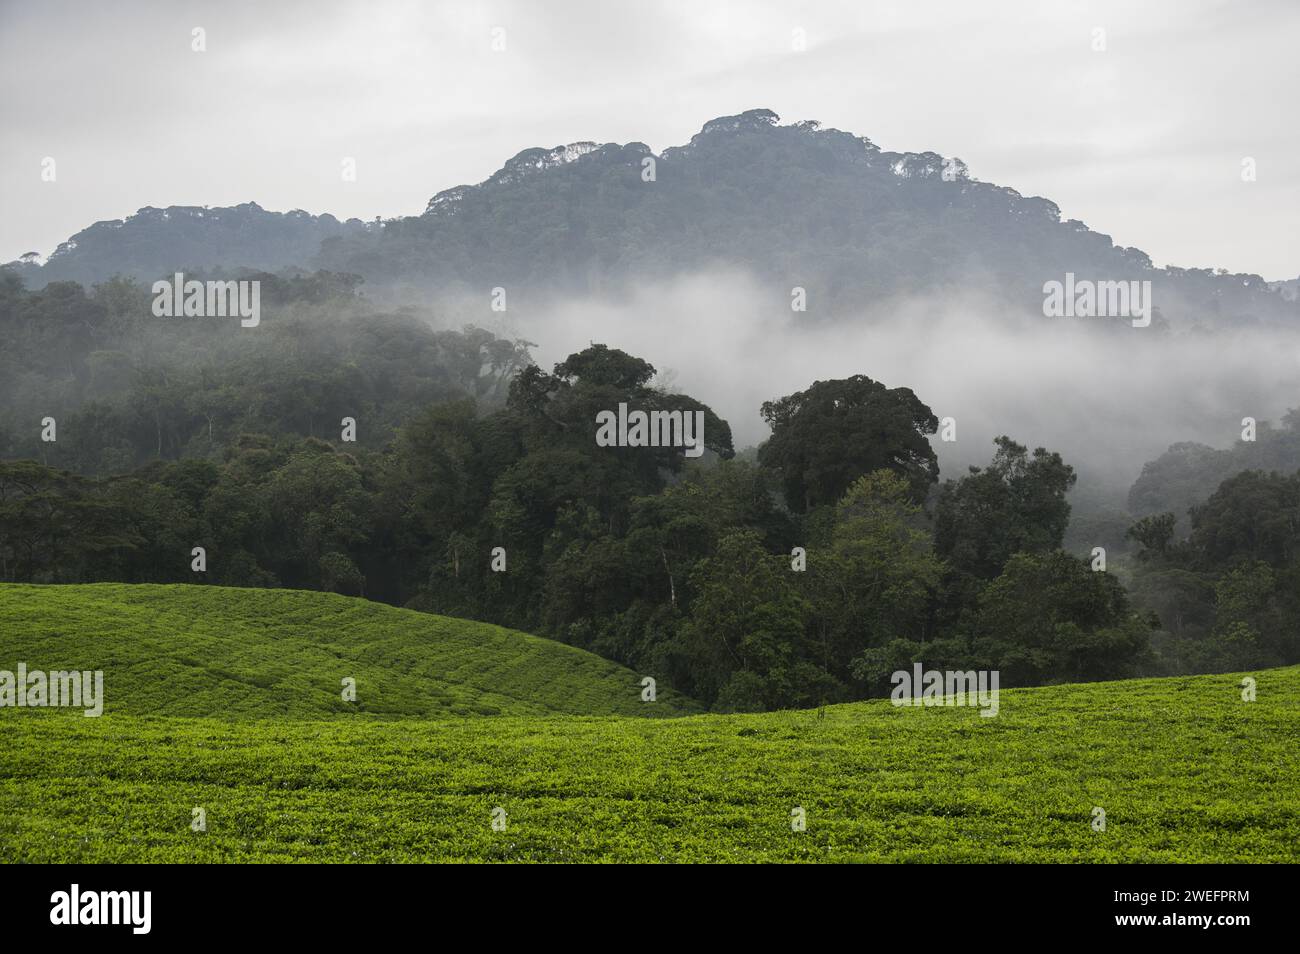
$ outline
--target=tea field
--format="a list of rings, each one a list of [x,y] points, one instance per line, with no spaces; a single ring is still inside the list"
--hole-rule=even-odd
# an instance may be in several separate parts
[[[1239,674],[1003,690],[995,719],[972,708],[895,708],[886,700],[794,712],[642,718],[635,675],[565,647],[482,625],[410,614],[339,597],[269,591],[97,586],[48,596],[36,587],[0,587],[1,669],[17,657],[34,666],[105,667],[106,714],[94,719],[68,710],[0,709],[0,862],[893,861],[1300,862],[1300,667],[1256,672],[1256,701],[1243,701]],[[395,695],[364,710],[341,709],[324,699],[334,674],[352,666],[360,685]],[[202,702],[174,686],[149,683],[185,673]],[[426,683],[447,694],[446,702],[424,702]],[[551,672],[552,686],[526,668],[528,659]],[[268,643],[229,648],[234,633]],[[610,714],[573,714],[602,704]]]
[[[315,592],[198,586],[103,584],[38,586],[0,584],[0,669],[14,670],[20,660],[31,670],[104,670],[107,714],[197,716],[237,719],[388,718],[485,715],[602,714],[665,716],[701,711],[695,702],[670,692],[659,693],[653,706],[642,702],[641,675],[583,650],[498,626],[399,609],[360,599]],[[342,679],[355,679],[356,701],[343,700]]]

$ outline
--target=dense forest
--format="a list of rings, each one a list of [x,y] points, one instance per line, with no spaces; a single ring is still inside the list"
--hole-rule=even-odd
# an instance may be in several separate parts
[[[267,322],[252,335],[235,320],[161,320],[152,314],[149,286],[116,278],[87,291],[77,283],[57,282],[30,293],[13,273],[0,277],[0,457],[28,457],[86,475],[115,474],[152,460],[197,457],[220,460],[224,449],[242,433],[339,437],[339,422],[344,415],[366,422],[356,430],[359,446],[379,447],[394,436],[397,426],[428,403],[460,397],[502,400],[513,372],[531,362],[526,346],[473,328],[437,331],[411,313],[378,313],[357,293],[358,277],[319,272],[312,274],[247,273],[246,279],[259,281]],[[55,419],[57,441],[47,443],[30,424],[48,417]]]
[[[704,402],[665,386],[648,360],[596,343],[544,371],[529,359],[529,345],[476,330],[436,331],[416,315],[378,312],[359,294],[356,276],[322,272],[261,276],[268,316],[253,335],[231,322],[150,317],[147,288],[122,278],[87,290],[67,282],[28,292],[13,275],[0,282],[4,418],[0,419],[0,580],[38,582],[193,582],[327,590],[530,630],[627,664],[722,711],[815,705],[882,693],[890,673],[918,660],[935,667],[1001,670],[1004,686],[1285,664],[1300,660],[1300,477],[1294,469],[1295,413],[1260,446],[1264,456],[1175,457],[1186,477],[1176,484],[1159,479],[1169,461],[1153,461],[1134,490],[1146,513],[1130,530],[1134,555],[1105,570],[1064,550],[1075,469],[1054,451],[999,437],[986,465],[943,479],[930,442],[940,423],[921,395],[862,376],[816,381],[761,406],[771,435],[754,451],[736,454],[730,429]],[[704,413],[706,454],[694,462],[673,447],[598,447],[595,415],[619,406]],[[41,440],[46,417],[57,424],[55,440]],[[355,440],[344,439],[344,417],[355,421]]]
[[[1061,214],[1053,202],[973,179],[960,159],[885,151],[866,138],[754,110],[709,122],[688,144],[655,154],[645,144],[580,144],[521,152],[481,184],[440,191],[422,215],[369,223],[257,207],[150,209],[78,232],[42,264],[34,254],[0,269],[0,580],[42,582],[192,582],[327,590],[530,630],[627,664],[721,711],[815,705],[881,693],[889,673],[911,665],[1001,671],[1004,686],[1279,665],[1300,660],[1300,411],[1226,450],[1184,441],[1146,465],[1124,504],[1112,486],[1078,486],[1087,461],[1016,438],[1022,421],[1002,418],[966,473],[941,474],[933,442],[941,421],[918,384],[851,373],[781,387],[753,401],[767,432],[756,447],[737,447],[726,419],[605,336],[543,370],[530,341],[458,321],[485,311],[490,289],[509,283],[512,327],[550,334],[545,307],[721,265],[742,269],[783,310],[797,285],[816,305],[788,313],[787,341],[813,329],[884,325],[910,296],[953,293],[958,313],[1009,325],[1041,314],[1044,282],[1064,275],[1153,282],[1157,304],[1147,346],[1161,355],[1256,347],[1296,326],[1300,301],[1256,276],[1166,267]],[[150,311],[150,282],[182,268],[188,278],[259,281],[265,318],[253,334],[233,320],[160,319]],[[703,415],[705,454],[695,461],[673,447],[600,446],[595,417],[621,407]],[[1131,346],[1125,319],[1090,326],[1116,353]],[[1263,402],[1235,385],[1212,397],[1227,407]]]

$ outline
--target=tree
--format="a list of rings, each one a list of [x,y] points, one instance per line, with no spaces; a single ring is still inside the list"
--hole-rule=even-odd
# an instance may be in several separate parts
[[[1300,556],[1300,474],[1289,476],[1259,471],[1245,471],[1225,480],[1203,505],[1193,508],[1191,542],[1205,564],[1220,567],[1247,561],[1262,561],[1279,568]]]
[[[1076,480],[1073,469],[1057,454],[1038,447],[1030,458],[1026,448],[1004,435],[995,440],[998,450],[988,468],[971,467],[968,475],[943,485],[935,509],[935,539],[937,553],[959,573],[987,580],[997,576],[1013,554],[1020,553],[1044,553],[1060,548],[1069,522],[1070,508],[1065,496]]]
[[[1127,531],[1126,536],[1138,542],[1143,549],[1138,553],[1139,559],[1149,559],[1155,556],[1163,556],[1167,551],[1172,541],[1176,524],[1176,515],[1170,512],[1145,517],[1132,525]]]
[[[800,574],[811,609],[809,631],[813,661],[846,686],[854,677],[854,661],[868,650],[899,638],[915,643],[924,637],[930,601],[940,580],[941,565],[933,553],[932,541],[920,507],[911,502],[909,483],[894,472],[881,470],[857,479],[836,506],[829,548],[809,550],[806,574]]]
[[[977,649],[996,661],[1006,685],[1122,678],[1135,672],[1148,646],[1151,623],[1131,610],[1123,588],[1112,574],[1091,571],[1089,562],[1060,551],[1044,553],[1016,553],[980,597]]]
[[[728,710],[769,708],[808,702],[795,651],[803,633],[807,604],[794,587],[786,560],[766,553],[756,533],[744,530],[729,534],[720,541],[716,555],[700,562],[690,581],[696,593],[692,618],[686,637],[697,670],[696,691],[702,699]]]
[[[908,388],[891,389],[861,374],[849,378],[815,382],[810,388],[763,404],[761,413],[773,433],[759,450],[759,463],[780,473],[788,506],[797,513],[838,501],[857,477],[884,468],[898,474],[908,482],[912,498],[920,503],[938,476],[937,458],[926,437],[936,432],[939,423],[929,408]]]

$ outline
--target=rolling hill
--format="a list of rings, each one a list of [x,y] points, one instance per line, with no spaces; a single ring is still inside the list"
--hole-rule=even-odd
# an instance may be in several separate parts
[[[202,716],[223,719],[382,719],[485,715],[583,715],[670,716],[699,711],[698,704],[665,690],[653,704],[641,701],[641,674],[560,643],[492,625],[399,609],[360,599],[313,592],[206,586],[94,584],[52,586],[0,585],[0,669],[14,670],[21,661],[31,670],[104,670],[105,716]],[[342,700],[342,679],[356,679],[356,702]]]
[[[1300,860],[1300,667],[1255,672],[1257,701],[1242,700],[1242,673],[1004,690],[996,719],[969,708],[897,708],[882,700],[803,711],[643,720],[631,673],[580,652],[508,631],[318,594],[205,587],[11,586],[0,589],[4,657],[42,665],[104,665],[110,674],[106,714],[94,720],[68,710],[0,708],[0,862],[780,861],[1293,862]],[[333,688],[342,671],[358,673],[359,716],[413,716],[392,721],[343,717]],[[497,710],[501,718],[422,718]],[[564,715],[603,707],[625,715]],[[805,831],[791,824],[796,808],[804,811]]]

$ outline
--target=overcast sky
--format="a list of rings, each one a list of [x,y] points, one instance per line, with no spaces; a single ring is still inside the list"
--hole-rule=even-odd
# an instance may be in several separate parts
[[[121,218],[146,205],[229,205],[252,200],[271,210],[299,209],[365,218],[418,214],[434,193],[456,184],[482,181],[521,149],[584,140],[648,143],[655,151],[685,142],[709,119],[758,107],[774,109],[786,123],[808,118],[870,138],[884,149],[939,152],[964,158],[974,177],[1056,200],[1064,214],[1151,254],[1158,264],[1224,267],[1276,279],[1300,276],[1300,126],[1294,117],[1300,84],[1299,2],[879,2],[679,2],[592,0],[503,3],[327,2],[0,2],[0,64],[4,85],[0,175],[0,262],[32,250],[45,254],[93,221]],[[357,182],[341,182],[341,158],[356,157]],[[57,181],[41,182],[43,158],[55,158]],[[1244,157],[1255,158],[1258,181],[1242,182]],[[206,32],[206,53],[190,49],[196,26]],[[505,51],[491,49],[496,27],[505,28]],[[806,50],[793,50],[795,29],[805,31]],[[1097,29],[1105,30],[1105,51],[1093,51]]]

